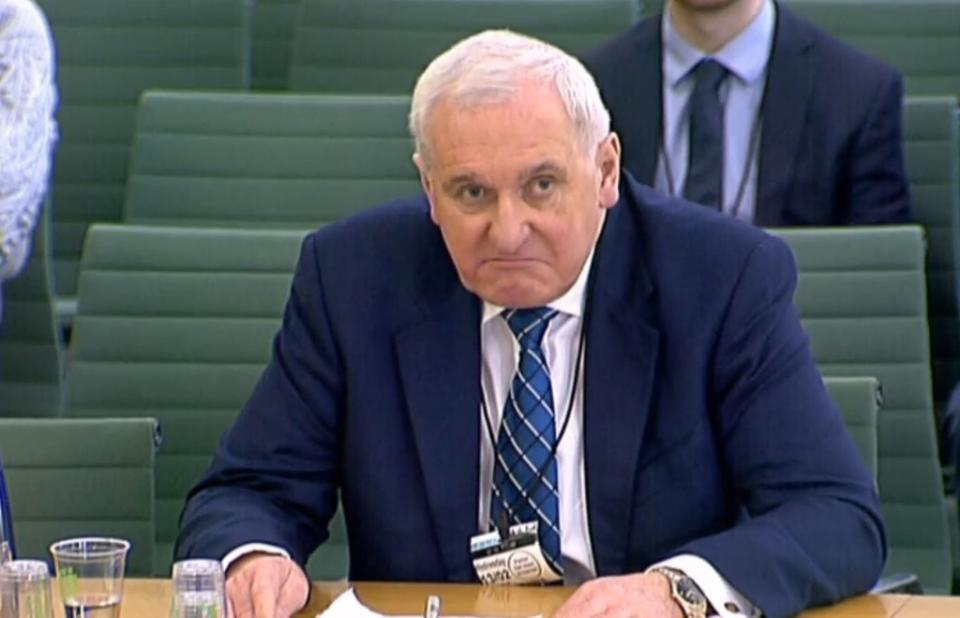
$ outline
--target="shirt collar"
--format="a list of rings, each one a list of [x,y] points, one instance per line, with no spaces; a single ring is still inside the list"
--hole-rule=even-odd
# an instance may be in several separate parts
[[[587,281],[596,247],[596,243],[588,255],[580,272],[573,285],[563,295],[546,305],[560,312],[575,317],[581,317],[583,313]],[[485,324],[502,313],[505,308],[484,300],[482,324]]]
[[[761,11],[744,30],[711,56],[745,83],[752,83],[763,75],[770,56],[774,35],[776,10],[772,0],[765,0]],[[664,58],[664,81],[671,87],[676,87],[707,54],[698,49],[682,38],[673,25],[668,5],[662,16],[662,35]]]

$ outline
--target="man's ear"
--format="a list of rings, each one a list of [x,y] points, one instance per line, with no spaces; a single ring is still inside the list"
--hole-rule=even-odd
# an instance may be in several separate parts
[[[600,174],[599,203],[602,208],[612,208],[619,200],[620,165],[621,149],[619,139],[616,133],[611,132],[599,145],[597,151],[597,162]]]
[[[414,153],[412,157],[414,163],[418,170],[422,188],[427,197],[430,207],[430,215],[433,222],[437,223],[435,208],[435,202],[433,194],[433,187],[425,161],[420,153]]]

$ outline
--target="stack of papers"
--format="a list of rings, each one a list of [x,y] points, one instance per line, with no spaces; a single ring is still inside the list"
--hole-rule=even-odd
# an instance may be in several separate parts
[[[318,615],[317,618],[386,618],[386,615],[375,612],[364,606],[357,597],[353,588],[350,588],[339,596],[323,613]],[[422,615],[396,616],[392,616],[389,618],[422,618]],[[455,618],[444,614],[442,618]],[[541,616],[529,617],[532,618],[541,618]],[[458,617],[461,618],[477,618],[475,617]]]

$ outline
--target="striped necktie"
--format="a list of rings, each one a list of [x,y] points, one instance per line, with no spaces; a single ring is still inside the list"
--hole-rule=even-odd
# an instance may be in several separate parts
[[[562,574],[557,465],[556,452],[557,439],[552,388],[549,371],[542,348],[542,340],[549,321],[558,313],[555,309],[541,308],[507,310],[503,316],[520,345],[519,360],[504,409],[496,444],[491,511],[492,527],[537,521],[539,525],[539,539],[546,558],[556,573]]]

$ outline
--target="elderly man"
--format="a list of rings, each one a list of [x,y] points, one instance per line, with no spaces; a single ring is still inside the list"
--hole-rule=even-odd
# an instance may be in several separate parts
[[[300,567],[325,536],[340,496],[348,531],[352,580],[586,582],[558,613],[563,617],[620,616],[786,615],[866,590],[880,573],[887,547],[873,484],[823,386],[792,303],[796,274],[789,250],[779,239],[708,210],[666,198],[620,174],[620,145],[591,77],[577,61],[547,44],[507,32],[486,32],[464,40],[436,59],[423,73],[414,92],[410,120],[425,195],[397,201],[320,230],[306,239],[272,361],[185,508],[177,557],[216,557],[228,564],[228,593],[237,616],[288,616],[305,602],[309,585]]]

